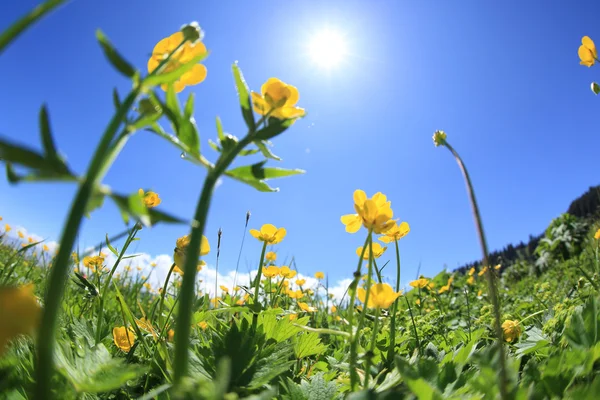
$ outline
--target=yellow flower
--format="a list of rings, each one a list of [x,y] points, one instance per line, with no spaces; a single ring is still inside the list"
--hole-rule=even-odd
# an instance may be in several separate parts
[[[306,280],[304,279],[298,279],[294,282],[299,286],[303,286],[306,282]]]
[[[295,299],[301,299],[304,295],[302,291],[301,290],[291,291],[293,290],[288,290],[287,293],[290,298]]]
[[[5,224],[4,229],[5,227],[5,232],[8,232],[12,229],[10,225],[9,224]]]
[[[220,285],[221,290],[225,293],[229,293],[229,289],[225,286],[224,285]]]
[[[286,235],[287,232],[285,228],[277,228],[271,224],[264,224],[259,231],[255,229],[252,229],[249,231],[252,236],[261,241],[265,242],[269,244],[277,244],[281,242]]]
[[[286,266],[282,266],[280,271],[280,275],[285,278],[291,279],[295,277],[297,273],[295,270],[291,270],[290,268]]]
[[[265,256],[266,260],[272,262],[276,261],[277,257],[276,253],[272,251],[268,251]]]
[[[167,340],[170,342],[172,342],[174,338],[175,333],[173,329],[169,329],[169,331],[167,333]]]
[[[447,134],[444,131],[438,130],[434,132],[433,139],[434,144],[436,147],[445,144],[447,138]]]
[[[595,233],[594,237],[596,240],[600,239],[600,229],[598,229]]]
[[[135,338],[134,334],[131,329],[127,329],[123,326],[113,328],[113,339],[116,346],[121,350],[128,353],[135,342]]]
[[[138,266],[136,266],[136,270],[139,271],[143,270],[142,269],[142,267]]]
[[[356,190],[353,195],[354,205],[356,214],[349,214],[341,216],[341,221],[346,227],[346,232],[355,233],[363,226],[368,230],[372,229],[374,233],[379,234],[386,233],[396,225],[396,221],[392,220],[393,214],[391,207],[391,202],[387,201],[387,197],[383,194],[379,192],[374,195],[371,199],[367,198],[366,193],[361,190]]]
[[[205,45],[199,40],[194,43],[186,41],[184,45],[172,55],[168,63],[161,73],[167,73],[173,71],[183,64],[190,62],[194,58],[207,52]],[[163,39],[156,44],[147,65],[149,74],[155,70],[163,60],[181,44],[184,40],[184,34],[180,31],[166,38]],[[178,80],[174,82],[174,88],[177,93],[181,92],[186,86],[191,86],[196,85],[204,81],[207,75],[207,70],[205,66],[201,64],[196,64],[188,71],[181,76]],[[161,86],[163,90],[167,90],[168,86],[165,84]]]
[[[4,220],[3,219],[0,215],[0,221]]]
[[[245,294],[244,297],[236,301],[236,304],[239,305],[243,305],[249,298],[249,294]]]
[[[206,330],[208,327],[208,325],[206,321],[202,321],[198,323],[198,325],[202,330]]]
[[[367,307],[372,308],[387,308],[403,293],[399,292],[397,293],[393,291],[393,288],[389,284],[379,283],[372,286],[370,292]],[[366,294],[366,290],[363,288],[358,288],[357,293],[360,301],[363,303],[365,302]]]
[[[475,279],[473,275],[472,275],[468,278],[467,282],[469,285],[473,285],[475,281]]]
[[[33,292],[34,288],[32,284],[19,287],[8,287],[0,288],[0,328],[0,356],[2,355],[8,343],[18,335],[33,333],[38,325],[41,312],[41,308]]]
[[[155,262],[151,262],[150,265],[153,269],[154,268],[157,266],[157,263]]]
[[[93,270],[93,272],[96,268],[100,268],[102,267],[104,262],[104,258],[101,256],[88,256],[84,257],[83,262],[84,266]]]
[[[495,270],[500,270],[501,269],[501,265],[499,264],[495,266],[494,269]]]
[[[475,272],[475,268],[473,267],[468,271],[468,275],[470,276],[474,276],[473,275]]]
[[[280,274],[280,270],[278,267],[274,266],[268,266],[270,267],[263,268],[263,274],[265,277],[272,278],[277,276]]]
[[[314,295],[314,290],[310,289],[306,289],[305,293],[306,291],[306,295],[307,294],[310,296]]]
[[[405,236],[410,232],[410,228],[408,223],[403,222],[399,225],[395,222],[391,229],[386,232],[384,236],[380,237],[379,240],[385,243],[391,243],[399,240]]]
[[[314,307],[310,306],[306,303],[302,302],[297,302],[298,305],[303,311],[308,312],[314,312],[318,310]]]
[[[296,320],[298,316],[298,314],[296,313],[291,313],[293,314],[289,314],[289,317],[290,321]]]
[[[143,288],[144,287],[146,288],[148,292],[152,292],[153,290],[151,285],[147,282],[143,284]]]
[[[176,247],[174,251],[174,261],[176,265],[175,271],[179,272],[183,275],[182,269],[185,265],[187,248],[189,245],[191,237],[190,235],[186,235],[181,237],[176,240]],[[208,254],[210,251],[210,246],[207,238],[203,235],[201,240],[200,251],[201,256]],[[201,265],[197,270],[199,271],[201,269]]]
[[[331,308],[331,312],[334,313],[337,311],[337,307],[336,306],[332,306]]]
[[[449,291],[450,287],[449,285],[445,285],[443,286],[439,289],[438,294],[441,294],[446,292]]]
[[[584,65],[590,67],[594,64],[597,57],[597,52],[594,43],[590,37],[584,36],[582,39],[582,45],[578,48],[578,53],[580,60],[580,65]]]
[[[488,268],[486,265],[485,268],[484,266],[480,272],[479,270],[478,276],[480,276],[480,277],[484,275],[487,272]]]
[[[477,294],[477,295],[479,298],[482,294],[483,293],[482,290],[479,290]]]
[[[251,94],[254,111],[261,115],[266,115],[270,112],[269,116],[280,119],[289,119],[301,117],[305,115],[305,110],[295,106],[299,99],[299,93],[296,87],[287,84],[276,78],[269,78],[261,87],[261,94],[252,91]]]
[[[522,329],[518,321],[514,320],[506,320],[502,325],[505,340],[508,342],[511,342],[516,339],[521,335]]]
[[[206,267],[206,262],[203,260],[201,260],[197,265],[197,272],[200,272],[205,265]],[[185,274],[184,273],[182,269],[181,269],[176,265],[173,270],[175,272],[181,275]]]
[[[146,192],[145,193],[143,189],[139,189],[139,192],[138,190],[139,195],[143,197],[143,199],[144,203],[147,208],[153,208],[159,205],[162,201],[157,193],[150,191]]]
[[[23,239],[24,238],[24,234],[23,233],[19,231],[18,234],[19,238]]]
[[[48,252],[49,250],[48,246],[47,245],[43,245],[42,247],[43,251]]]
[[[383,247],[378,243],[376,242],[372,244],[373,250],[373,257],[376,259],[380,257],[387,249],[387,247]],[[368,245],[364,253],[363,258],[365,260],[369,260],[370,251],[370,247]],[[360,254],[361,256],[363,250],[363,246],[361,246],[356,249],[356,253],[360,258]]]
[[[30,243],[30,244],[34,242],[34,239],[32,237],[28,237],[28,243]]]
[[[421,279],[415,280],[410,282],[409,285],[414,288],[418,288],[422,289],[428,287],[430,283],[429,279],[423,278],[419,278]]]
[[[321,280],[325,278],[325,276],[323,272],[316,272],[314,276],[316,279]]]

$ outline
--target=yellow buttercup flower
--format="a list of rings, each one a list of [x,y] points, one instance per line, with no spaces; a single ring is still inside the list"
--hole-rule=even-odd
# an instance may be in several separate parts
[[[202,330],[206,330],[208,327],[208,325],[206,321],[202,321],[198,323],[198,325]]]
[[[23,239],[24,238],[24,234],[23,233],[19,231],[18,234],[19,238]]]
[[[43,251],[47,252],[49,251],[49,247],[47,245],[43,245],[42,247]]]
[[[143,199],[144,203],[147,208],[152,208],[156,207],[161,204],[162,200],[160,198],[158,194],[152,191],[144,192],[144,190],[143,189],[139,189],[138,194],[143,197]]]
[[[477,294],[478,298],[479,297],[483,294],[483,291],[480,289]]]
[[[508,342],[511,342],[518,338],[522,334],[522,329],[518,321],[514,320],[506,320],[502,325],[505,340]]]
[[[298,315],[297,313],[291,313],[293,314],[289,314],[289,317],[290,321],[293,321],[297,319]]]
[[[331,312],[334,313],[337,311],[337,307],[336,306],[332,306],[331,308]]]
[[[480,276],[480,277],[484,275],[487,272],[488,268],[486,265],[485,268],[484,266],[480,272],[479,270],[478,276]]]
[[[249,298],[249,294],[245,294],[244,297],[236,301],[236,305],[243,305]]]
[[[325,276],[323,272],[316,272],[314,276],[316,279],[321,280],[325,278]]]
[[[439,288],[441,289],[438,290],[438,294],[441,294],[446,292],[449,291],[450,287],[449,285],[445,285]]]
[[[472,274],[467,280],[467,284],[472,285],[473,285],[475,281],[475,278]]]
[[[287,293],[288,296],[293,299],[301,299],[304,295],[304,294],[301,290],[291,291],[293,290],[288,290]]]
[[[32,237],[28,237],[28,243],[30,243],[30,244],[34,242],[34,239]]]
[[[97,267],[98,269],[102,267],[104,262],[104,257],[100,256],[88,256],[84,257],[83,262],[84,266],[92,270],[93,272]]]
[[[167,73],[177,69],[178,67],[207,52],[205,45],[199,40],[194,43],[187,41],[172,56],[162,72]],[[184,34],[180,31],[166,38],[163,39],[156,44],[147,65],[149,74],[155,70],[163,60],[181,44],[184,40]],[[178,80],[174,82],[174,88],[177,93],[181,92],[186,86],[191,86],[196,85],[204,81],[207,75],[207,70],[205,66],[201,64],[196,64],[188,71],[181,76]],[[162,89],[166,91],[169,86],[165,85],[161,85]]]
[[[266,260],[272,262],[276,261],[277,257],[276,253],[272,251],[268,251],[265,256]]]
[[[5,224],[4,229],[5,227],[5,232],[8,232],[12,229],[10,225],[9,224]]]
[[[265,242],[269,244],[277,244],[281,242],[285,237],[287,232],[285,228],[277,228],[271,224],[264,224],[259,231],[255,229],[252,229],[249,231],[252,236],[261,241]]]
[[[386,234],[378,239],[385,243],[391,243],[399,240],[405,236],[410,232],[410,228],[408,223],[403,222],[399,225],[394,223],[393,227],[385,233]]]
[[[373,252],[373,257],[376,259],[380,257],[387,249],[387,247],[383,247],[378,243],[376,242],[372,244]],[[364,260],[368,260],[370,255],[370,246],[367,246],[364,253],[363,258]],[[361,246],[356,249],[356,253],[360,258],[360,254],[361,256],[363,250],[363,246]]]
[[[600,229],[598,229],[595,233],[594,237],[596,240],[600,239]]]
[[[116,346],[121,350],[128,353],[135,342],[135,336],[131,329],[127,329],[123,326],[113,328],[113,339]]]
[[[494,269],[495,270],[500,270],[501,269],[501,265],[499,264],[495,266]]]
[[[229,293],[229,289],[225,286],[224,285],[220,285],[221,290],[225,293]]]
[[[468,271],[468,275],[471,276],[475,273],[475,268],[473,267]]]
[[[178,272],[182,273],[182,268],[184,268],[186,257],[187,248],[189,245],[191,237],[190,235],[186,235],[181,237],[176,240],[176,247],[174,251],[174,261],[176,265],[176,270],[180,270]],[[210,251],[210,246],[207,238],[203,235],[201,240],[200,251],[201,256],[208,254]],[[198,269],[198,271],[201,269],[201,265]]]
[[[369,296],[367,307],[372,308],[387,308],[403,293],[399,292],[397,294],[389,284],[379,283],[372,286],[370,291]],[[357,293],[360,301],[364,304],[366,297],[366,290],[363,288],[358,288]]]
[[[23,334],[29,334],[34,332],[38,325],[41,312],[41,308],[33,292],[35,287],[31,284],[20,287],[6,287],[0,288],[0,328],[0,357],[9,342],[16,337]]]
[[[251,94],[254,111],[261,115],[267,115],[269,112],[269,116],[280,119],[289,119],[301,117],[305,115],[305,110],[295,106],[299,99],[299,93],[296,87],[285,83],[277,78],[269,78],[261,87],[261,94],[252,91]]]
[[[263,275],[268,278],[272,278],[277,276],[280,274],[280,270],[278,267],[274,266],[268,266],[270,267],[263,268]]]
[[[303,311],[308,312],[315,312],[318,310],[314,307],[310,306],[306,303],[302,302],[297,302],[298,305]]]
[[[387,197],[383,194],[379,192],[369,199],[364,191],[360,190],[355,190],[353,197],[356,214],[349,214],[341,216],[341,221],[346,227],[346,232],[355,233],[360,229],[361,225],[377,234],[386,233],[396,225],[396,221],[392,220],[393,214],[391,207],[391,202],[387,201]]]
[[[304,279],[298,279],[294,282],[299,286],[303,286],[306,282],[306,280]]]
[[[207,265],[205,261],[203,260],[201,260],[197,265],[197,272],[199,272],[201,271],[203,267]],[[175,272],[181,275],[185,274],[184,273],[182,269],[181,269],[176,265],[173,270]]]
[[[430,283],[429,279],[424,278],[420,278],[420,279],[412,281],[409,284],[411,287],[416,288],[422,289],[428,287],[429,287]]]
[[[434,132],[433,139],[434,145],[437,147],[445,144],[447,138],[447,134],[444,131],[438,130]]]
[[[580,60],[580,65],[584,65],[590,67],[594,64],[597,59],[597,51],[594,43],[592,39],[585,35],[582,39],[582,45],[578,48],[578,53]]]
[[[291,279],[295,277],[298,271],[292,270],[287,266],[282,266],[280,270],[280,275],[285,278]]]
[[[175,333],[173,329],[169,329],[169,331],[167,333],[167,340],[170,342],[172,342],[174,338]]]

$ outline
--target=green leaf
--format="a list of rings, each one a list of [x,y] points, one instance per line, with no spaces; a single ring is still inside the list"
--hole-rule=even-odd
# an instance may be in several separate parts
[[[189,119],[193,116],[194,106],[195,95],[192,91],[192,93],[190,93],[186,101],[186,103],[184,107],[184,115],[183,113],[184,118]]]
[[[44,16],[66,1],[64,0],[49,0],[37,6],[30,12],[15,22],[7,29],[0,34],[0,55],[6,47],[28,28]]]
[[[99,28],[96,32],[96,37],[100,44],[105,55],[112,65],[120,72],[124,75],[128,77],[133,77],[136,72],[135,68],[119,54],[109,40]]]
[[[195,121],[193,117],[182,120],[179,128],[176,133],[178,138],[190,148],[190,153],[195,156],[199,156],[200,152],[200,143],[199,136],[197,128]]]
[[[195,64],[199,63],[203,60],[208,56],[209,52],[206,52],[195,57],[188,62],[184,64],[182,64],[177,68],[169,72],[151,75],[147,76],[143,81],[144,87],[148,88],[159,85],[173,83],[178,79],[185,73],[191,70]]]
[[[208,141],[210,147],[217,152],[219,152],[219,154],[222,150],[215,142],[210,139]]]
[[[327,350],[327,346],[322,343],[317,333],[311,332],[310,333],[306,333],[299,336],[294,346],[294,352],[297,358],[299,359],[314,355],[320,354]]]
[[[232,67],[235,84],[237,90],[239,101],[241,108],[243,117],[248,128],[251,132],[255,132],[256,126],[254,116],[251,106],[251,101],[250,96],[249,89],[244,79],[242,72],[236,62]]]
[[[0,159],[34,169],[46,171],[51,171],[60,174],[70,174],[69,170],[63,163],[57,164],[55,160],[50,160],[35,151],[19,145],[14,144],[5,139],[0,138]]]
[[[305,173],[305,171],[300,169],[286,169],[274,167],[264,167],[266,160],[252,165],[238,167],[227,171],[239,178],[249,179],[264,180],[284,177],[296,175]]]
[[[11,162],[6,162],[6,167],[7,179],[12,183],[17,183],[22,181],[27,182],[51,182],[49,181],[58,182],[76,182],[78,178],[68,173],[58,173],[51,171],[37,171],[24,175],[18,175],[12,166]]]
[[[95,191],[90,198],[86,207],[85,212],[85,216],[90,219],[90,214],[95,210],[103,206],[105,197],[105,194],[99,191]]]
[[[117,89],[118,88],[113,88],[112,98],[113,100],[113,104],[116,110],[117,109],[118,111],[119,107],[120,109],[121,103]]]
[[[271,159],[278,161],[281,161],[281,158],[272,153],[268,146],[268,142],[263,140],[257,140],[253,142],[258,148],[261,152],[266,158]]]
[[[173,85],[169,85],[166,95],[166,107],[170,110],[176,115],[178,120],[182,119],[181,118],[181,109],[179,101]]]
[[[43,239],[42,241],[31,243],[27,244],[27,245],[20,248],[17,252],[17,253],[21,253],[25,252],[31,248],[43,242]]]
[[[118,257],[119,255],[118,250],[112,246],[109,239],[108,234],[106,234],[106,244],[108,248],[114,255]]]
[[[44,104],[40,111],[39,118],[41,137],[42,142],[45,152],[47,160],[53,160],[59,165],[63,163],[57,152],[52,135],[50,125],[47,108]]]
[[[259,180],[252,177],[239,176],[234,173],[226,170],[224,174],[234,179],[247,184],[262,192],[276,192],[280,189],[270,187],[265,181]]]
[[[218,135],[219,140],[223,140],[225,135],[223,130],[222,123],[219,117],[217,115],[216,120],[216,127]]]
[[[70,343],[63,342],[59,345],[55,354],[58,370],[63,377],[69,381],[78,392],[99,393],[115,390],[123,386],[129,381],[139,378],[147,371],[147,367],[141,365],[131,364],[126,364],[123,359],[116,358],[112,358],[105,346],[101,344],[91,348],[87,346],[82,346],[76,351],[72,349]]]
[[[277,118],[269,118],[268,125],[261,129],[256,133],[256,138],[259,140],[268,140],[282,133],[290,127],[295,121],[295,119],[289,119],[281,120]]]
[[[185,221],[166,213],[158,211],[154,208],[148,209],[143,202],[143,197],[136,193],[129,196],[125,196],[112,193],[109,195],[122,212],[124,215],[130,216],[147,226],[153,226],[160,222],[169,223],[182,223]],[[128,223],[128,217],[124,222]]]

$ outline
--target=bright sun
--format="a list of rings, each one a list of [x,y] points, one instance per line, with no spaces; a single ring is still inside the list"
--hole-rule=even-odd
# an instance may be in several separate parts
[[[337,66],[343,59],[346,53],[346,44],[342,35],[336,31],[328,30],[323,30],[312,37],[312,38],[309,44],[309,50],[312,60],[323,68],[331,68]]]

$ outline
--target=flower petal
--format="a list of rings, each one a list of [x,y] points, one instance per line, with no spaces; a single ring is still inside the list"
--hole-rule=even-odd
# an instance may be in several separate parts
[[[249,232],[254,238],[261,240],[262,237],[260,232],[258,230],[254,229],[250,229]]]
[[[192,67],[192,69],[188,71],[181,76],[180,81],[187,86],[196,85],[200,83],[206,79],[207,73],[207,68],[202,64],[197,64]]]
[[[261,234],[265,237],[271,238],[272,237],[277,233],[277,229],[274,225],[270,224],[264,224],[261,228],[260,230]]]
[[[364,202],[368,199],[367,198],[366,193],[362,190],[355,190],[353,197],[354,203],[360,207],[363,207]]]

